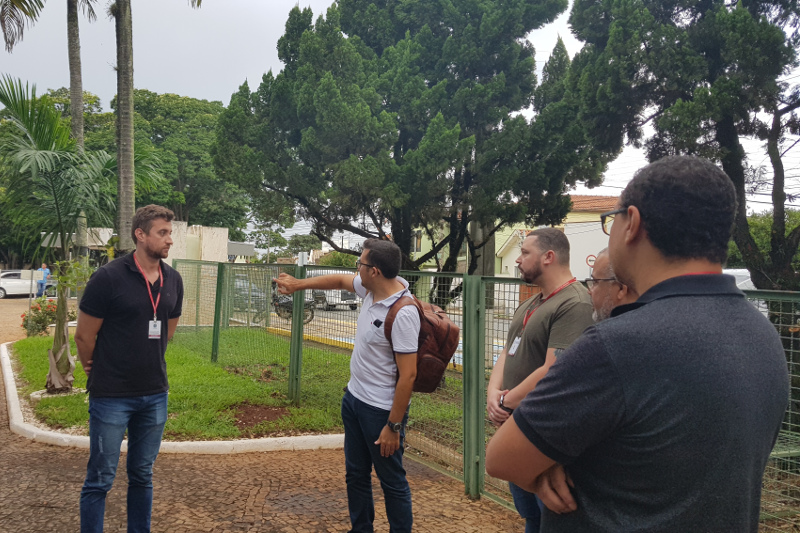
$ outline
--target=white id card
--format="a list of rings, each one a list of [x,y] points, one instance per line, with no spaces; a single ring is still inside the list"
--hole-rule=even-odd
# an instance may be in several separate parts
[[[149,323],[149,332],[148,339],[161,339],[161,320],[150,320]]]
[[[518,348],[521,341],[521,336],[518,336],[513,342],[511,346],[509,347],[508,351],[508,355],[513,357],[515,354]]]

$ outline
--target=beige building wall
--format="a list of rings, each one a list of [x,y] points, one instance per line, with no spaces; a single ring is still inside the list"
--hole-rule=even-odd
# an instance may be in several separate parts
[[[196,234],[200,236],[200,259],[205,261],[228,262],[227,250],[228,246],[228,228],[197,226],[190,226],[189,231],[195,230]]]
[[[187,245],[186,240],[188,227],[186,222],[173,220],[172,224],[173,230],[172,236],[173,244],[170,250],[169,258],[173,260],[176,259],[187,259]]]
[[[173,245],[170,252],[170,259],[184,259],[223,262],[227,262],[228,228],[223,228],[196,226],[188,226],[186,222],[178,221],[173,221]]]

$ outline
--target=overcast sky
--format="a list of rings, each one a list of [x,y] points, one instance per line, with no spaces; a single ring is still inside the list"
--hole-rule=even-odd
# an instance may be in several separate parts
[[[327,0],[208,0],[198,9],[191,9],[187,0],[139,0],[133,2],[134,86],[160,93],[174,93],[195,98],[220,101],[227,106],[231,96],[246,79],[255,91],[263,74],[272,69],[276,74],[282,67],[277,56],[276,46],[289,12],[295,5],[312,8],[316,19],[332,2]],[[35,84],[40,92],[69,86],[67,55],[66,22],[66,2],[47,2],[40,19],[25,31],[24,37],[11,54],[0,48],[0,72]],[[97,94],[105,110],[116,92],[114,23],[107,15],[107,1],[96,2],[98,17],[94,24],[81,17],[81,47],[84,90]],[[532,33],[529,39],[536,48],[537,70],[541,70],[560,34],[571,56],[575,54],[581,46],[568,29],[566,11],[556,22]],[[581,194],[618,194],[635,170],[646,164],[640,151],[627,149],[612,165],[606,175],[607,187],[575,191]]]
[[[276,73],[282,68],[275,49],[289,12],[296,5],[312,8],[315,18],[327,10],[331,0],[208,0],[198,9],[191,9],[186,0],[138,0],[133,2],[134,82],[136,87],[160,93],[169,92],[200,99],[221,101],[227,106],[231,95],[246,79],[254,91],[263,74],[271,69]],[[47,2],[41,17],[35,25],[26,29],[23,40],[17,44],[12,53],[0,51],[0,72],[35,83],[40,91],[69,86],[66,29],[66,2]],[[93,24],[81,17],[81,43],[84,90],[100,95],[105,110],[116,92],[114,24],[107,14],[107,2],[97,2],[98,18]],[[540,68],[551,52],[560,33],[571,55],[581,47],[568,31],[565,13],[557,22],[533,33],[530,38],[537,50],[536,59]]]

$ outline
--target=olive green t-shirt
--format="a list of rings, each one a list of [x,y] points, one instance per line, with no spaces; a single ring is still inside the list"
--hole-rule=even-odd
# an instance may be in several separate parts
[[[538,293],[521,304],[516,311],[510,325],[506,344],[507,354],[505,360],[503,378],[503,389],[510,389],[518,385],[534,371],[544,365],[548,348],[565,349],[577,339],[589,325],[593,324],[591,299],[586,288],[580,282],[574,282],[553,295],[542,303],[543,295]],[[511,352],[516,338],[522,336],[513,356]],[[523,326],[526,315],[530,315],[526,326]]]

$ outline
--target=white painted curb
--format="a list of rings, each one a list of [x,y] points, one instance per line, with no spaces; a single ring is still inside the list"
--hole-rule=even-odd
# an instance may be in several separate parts
[[[227,454],[255,452],[330,449],[343,448],[344,434],[328,434],[326,435],[315,435],[236,440],[228,441],[161,442],[160,453]],[[68,435],[40,429],[24,422],[8,350],[11,343],[0,344],[0,368],[2,368],[11,431],[34,441],[59,446],[89,449],[89,437]],[[122,442],[122,452],[127,451],[127,441]]]

